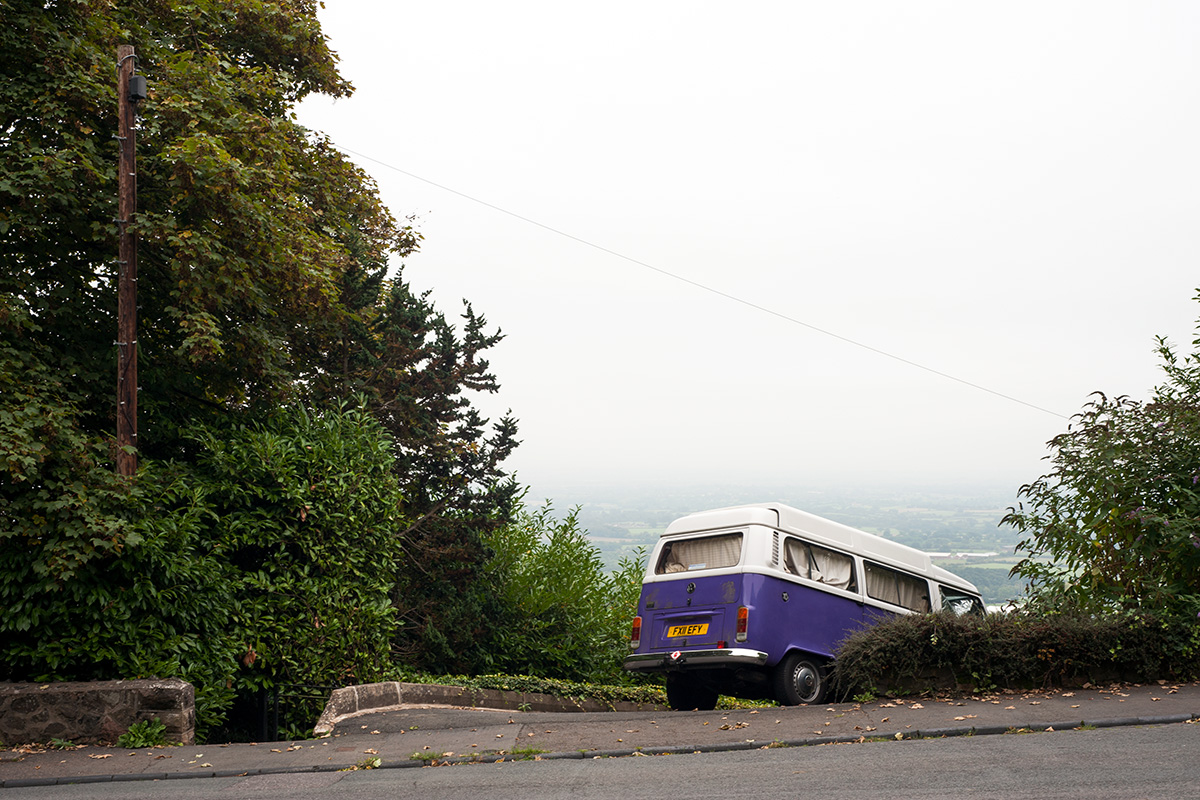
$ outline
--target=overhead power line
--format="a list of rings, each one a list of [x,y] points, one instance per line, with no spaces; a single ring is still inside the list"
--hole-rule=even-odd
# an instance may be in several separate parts
[[[791,323],[937,376],[1062,419],[1069,419],[1068,416],[988,387],[931,367],[820,327],[759,304],[667,270],[496,205],[393,165],[369,155],[335,144],[336,148],[349,155],[370,161],[388,169],[546,231],[712,294]]]

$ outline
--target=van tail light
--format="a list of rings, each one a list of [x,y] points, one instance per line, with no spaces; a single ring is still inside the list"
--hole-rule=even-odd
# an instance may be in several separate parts
[[[735,640],[738,642],[744,642],[747,640],[748,626],[748,616],[749,608],[742,606],[738,608]]]
[[[640,615],[633,618],[630,642],[630,649],[635,650],[639,647],[640,643],[642,624],[642,618]]]

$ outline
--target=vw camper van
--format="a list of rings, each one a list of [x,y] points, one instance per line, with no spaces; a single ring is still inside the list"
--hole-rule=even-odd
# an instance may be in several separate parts
[[[823,702],[828,693],[828,667],[841,640],[852,631],[893,616],[944,609],[959,613],[984,613],[980,594],[973,584],[931,563],[928,553],[780,504],[763,504],[711,510],[683,517],[666,528],[649,557],[624,668],[632,671],[665,673],[668,701],[673,709],[713,709],[719,694],[774,699],[785,705]]]

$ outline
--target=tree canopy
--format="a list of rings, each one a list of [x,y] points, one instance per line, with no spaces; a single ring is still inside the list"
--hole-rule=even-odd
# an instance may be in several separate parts
[[[1087,609],[1177,612],[1200,608],[1200,337],[1193,342],[1193,352],[1181,356],[1161,337],[1157,348],[1165,378],[1146,401],[1097,393],[1066,431],[1050,441],[1052,470],[1019,490],[1020,504],[1003,519],[1027,537],[1017,546],[1026,556],[1013,570],[1029,579],[1036,599],[1052,605],[1062,602]]]
[[[287,665],[286,647],[349,628],[350,608],[361,608],[412,662],[426,667],[447,654],[470,666],[488,649],[479,626],[489,601],[478,579],[489,554],[481,536],[511,518],[519,490],[502,463],[516,445],[516,422],[509,416],[491,423],[473,407],[471,393],[499,390],[485,353],[502,339],[470,305],[452,321],[404,280],[401,259],[417,252],[422,237],[383,206],[373,180],[320,134],[300,126],[291,109],[306,94],[350,94],[318,23],[316,0],[155,0],[131,5],[105,0],[0,0],[0,414],[0,567],[5,605],[21,613],[0,615],[0,678],[131,677],[130,671],[192,670],[220,693],[236,671],[241,687],[317,676]],[[117,46],[133,45],[150,93],[140,104],[137,129],[138,186],[139,446],[143,471],[130,483],[110,471],[116,375]],[[167,586],[186,588],[207,619],[223,619],[218,633],[185,603],[143,639],[168,655],[151,661],[118,657],[93,637],[105,622],[151,612]],[[323,631],[293,635],[277,622],[321,595],[346,597],[344,610],[315,615]],[[352,546],[366,542],[388,572],[386,614],[378,606],[381,579],[374,567],[351,558],[336,564],[322,548]],[[340,473],[372,476],[369,488],[312,499]],[[53,620],[67,632],[57,653],[35,653],[39,629]],[[334,676],[366,675],[374,667],[330,656],[322,662]],[[374,639],[359,649],[377,661],[390,653]],[[310,549],[297,536],[320,530],[327,543]],[[300,577],[337,579],[334,594]],[[378,473],[380,446],[387,455],[388,479]],[[256,630],[271,634],[247,655]],[[304,460],[321,445],[329,459]],[[111,623],[114,637],[135,630]]]

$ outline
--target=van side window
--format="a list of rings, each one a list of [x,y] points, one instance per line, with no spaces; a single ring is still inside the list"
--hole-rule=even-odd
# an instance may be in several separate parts
[[[787,572],[849,591],[857,591],[853,560],[851,556],[790,537],[785,542],[784,567]]]
[[[981,600],[977,597],[947,586],[939,584],[940,593],[942,598],[942,610],[950,611],[959,616],[970,615],[984,615],[984,610]]]
[[[864,560],[866,593],[871,598],[903,607],[918,613],[928,613],[931,609],[928,585],[926,580]]]
[[[735,566],[740,561],[742,545],[742,532],[671,541],[665,545],[655,570],[656,574],[664,574]]]

